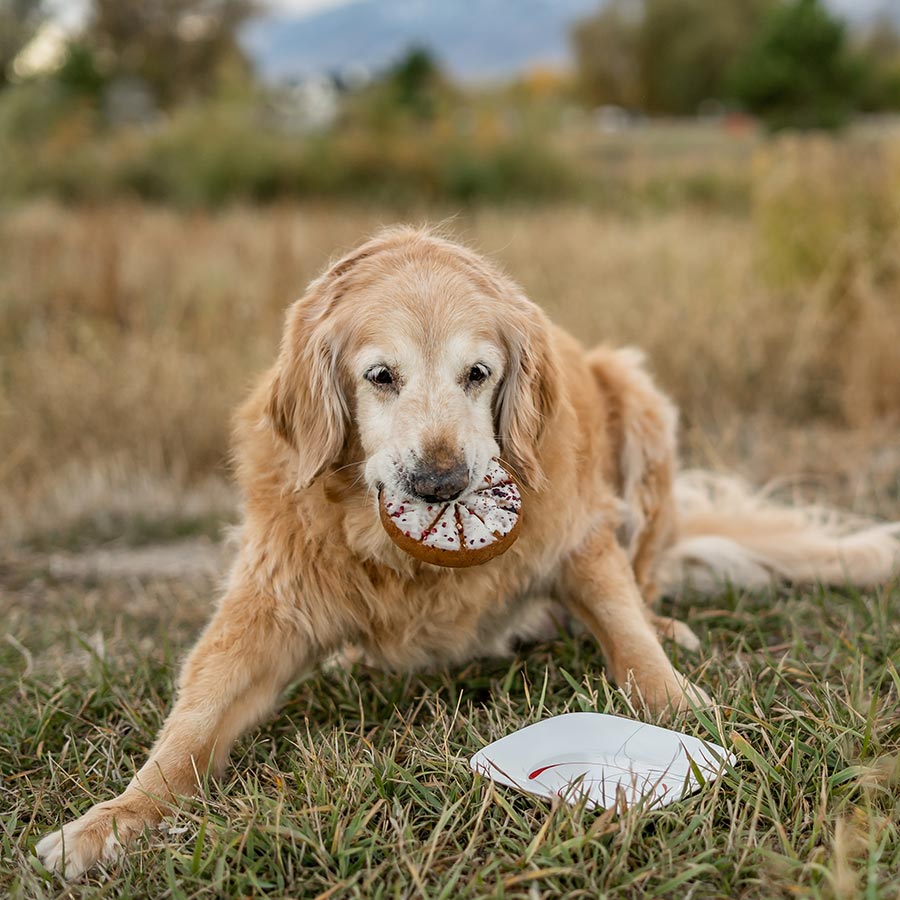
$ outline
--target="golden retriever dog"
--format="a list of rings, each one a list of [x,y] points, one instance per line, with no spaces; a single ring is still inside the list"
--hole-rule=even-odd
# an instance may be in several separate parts
[[[556,604],[597,638],[610,676],[648,713],[674,712],[711,700],[672,666],[660,642],[663,635],[695,649],[699,642],[685,624],[657,616],[653,607],[661,589],[688,577],[701,586],[727,579],[752,586],[776,578],[877,581],[894,571],[898,541],[887,527],[867,526],[848,534],[813,513],[776,507],[728,482],[676,476],[676,410],[645,373],[638,353],[601,347],[590,352],[549,320],[515,283],[476,253],[426,230],[402,227],[382,232],[329,267],[289,310],[280,355],[236,416],[235,470],[244,502],[238,550],[219,607],[184,664],[176,701],[146,761],[122,793],[40,840],[35,850],[49,868],[74,878],[97,862],[112,860],[130,840],[161,819],[178,799],[195,792],[204,773],[222,771],[234,740],[272,711],[281,693],[294,679],[348,647],[391,669],[460,663],[476,655],[497,653],[542,625],[550,604]],[[515,472],[524,488],[520,537],[506,553],[480,566],[448,570],[417,561],[392,544],[379,520],[377,494],[382,485],[449,500],[478,486],[494,456]]]

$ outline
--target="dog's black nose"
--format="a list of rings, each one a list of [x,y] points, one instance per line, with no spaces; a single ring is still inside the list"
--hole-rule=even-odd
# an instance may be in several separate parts
[[[416,471],[410,478],[410,486],[415,494],[423,500],[433,503],[454,500],[465,490],[469,483],[469,474],[467,466],[461,464],[448,468],[441,468],[423,467]]]

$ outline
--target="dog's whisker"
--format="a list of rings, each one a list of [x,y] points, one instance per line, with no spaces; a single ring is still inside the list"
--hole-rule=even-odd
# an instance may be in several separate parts
[[[334,475],[346,470],[355,466],[362,466],[366,463],[366,459],[361,459],[330,470],[329,473],[330,475]]]
[[[515,476],[518,481],[522,482],[523,480],[522,476],[518,469],[505,457],[498,455],[496,458],[499,462]]]

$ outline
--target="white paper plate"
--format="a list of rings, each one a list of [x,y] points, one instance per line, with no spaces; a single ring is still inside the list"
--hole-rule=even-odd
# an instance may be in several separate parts
[[[650,808],[658,808],[681,799],[699,789],[704,782],[718,777],[726,762],[734,763],[734,757],[719,745],[664,728],[616,716],[593,713],[569,713],[544,720],[508,735],[480,750],[470,760],[471,768],[502,784],[544,797],[560,797],[572,803],[586,797],[590,805],[605,809],[622,802],[629,806],[643,801]]]

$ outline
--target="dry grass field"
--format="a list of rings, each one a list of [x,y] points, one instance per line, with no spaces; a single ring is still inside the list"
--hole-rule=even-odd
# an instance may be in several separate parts
[[[606,216],[586,207],[485,210],[450,217],[447,210],[415,210],[405,218],[438,223],[502,263],[552,316],[587,342],[635,343],[646,351],[653,371],[683,409],[686,450],[696,463],[742,468],[755,477],[834,475],[842,492],[864,490],[872,476],[896,498],[894,429],[900,419],[900,213],[883,188],[886,171],[900,184],[900,153],[893,171],[858,162],[849,186],[832,151],[815,144],[785,147],[777,159],[758,158],[754,209],[751,217],[684,211],[645,217]],[[274,358],[285,306],[330,259],[384,223],[396,221],[398,213],[346,207],[240,208],[214,215],[124,205],[83,211],[36,204],[5,214],[0,226],[0,535],[20,540],[71,528],[119,528],[121,516],[146,520],[217,518],[230,504],[223,482],[229,414],[253,377]]]
[[[111,875],[70,889],[42,873],[27,849],[39,834],[122,784],[146,748],[171,696],[173,668],[207,614],[224,561],[217,541],[237,510],[227,477],[228,417],[255,374],[273,360],[285,306],[331,258],[399,213],[333,204],[186,212],[128,204],[79,209],[34,203],[0,213],[0,637],[0,807],[0,895],[20,897],[599,897],[897,897],[900,844],[895,816],[900,752],[898,592],[813,591],[755,596],[728,591],[710,603],[688,596],[673,601],[703,637],[701,654],[678,662],[724,704],[718,719],[684,723],[688,730],[735,746],[741,761],[716,790],[649,818],[638,811],[619,819],[544,805],[470,781],[464,759],[485,740],[566,708],[630,712],[603,677],[599,654],[589,641],[559,640],[514,660],[414,678],[357,670],[325,673],[300,686],[278,720],[242,744],[218,797],[185,810],[172,831],[155,835]],[[750,214],[687,209],[631,217],[584,206],[412,210],[402,218],[437,223],[502,263],[553,317],[585,340],[637,344],[682,410],[685,458],[885,517],[900,517],[900,154],[891,146],[853,157],[825,142],[807,139],[760,150],[753,159]]]

